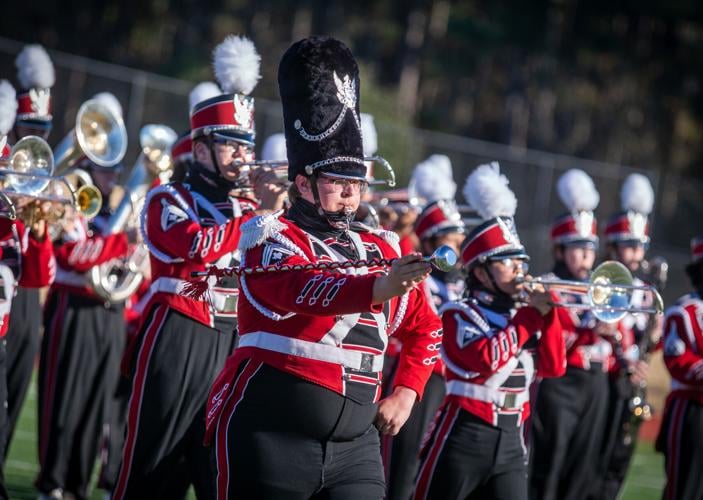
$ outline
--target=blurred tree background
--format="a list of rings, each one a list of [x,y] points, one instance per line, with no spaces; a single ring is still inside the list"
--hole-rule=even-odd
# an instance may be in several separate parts
[[[292,41],[314,33],[329,33],[348,42],[364,67],[363,108],[389,121],[497,142],[623,164],[671,170],[700,178],[703,155],[703,5],[695,0],[639,1],[573,0],[485,1],[411,0],[402,1],[276,0],[46,0],[14,2],[11,14],[0,17],[0,31],[6,37],[45,44],[54,49],[190,80],[211,79],[210,50],[229,32],[250,35],[263,57],[263,78],[254,95],[276,99],[276,73],[279,57]]]

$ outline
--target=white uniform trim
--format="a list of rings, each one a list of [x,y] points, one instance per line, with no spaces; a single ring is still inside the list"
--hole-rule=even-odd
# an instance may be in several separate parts
[[[494,404],[501,408],[505,407],[507,394],[515,394],[515,400],[510,402],[510,408],[522,408],[523,404],[529,401],[529,391],[525,390],[519,393],[509,393],[501,391],[498,389],[479,384],[475,384],[460,380],[453,380],[446,383],[447,394],[455,395]]]
[[[384,356],[360,352],[329,345],[292,338],[261,331],[257,331],[244,334],[240,337],[238,348],[251,347],[326,362],[338,364],[354,370],[380,372],[383,368]]]
[[[70,271],[59,267],[56,272],[54,283],[64,285],[78,287],[85,287],[89,285],[88,277],[86,273],[79,273],[74,271]]]

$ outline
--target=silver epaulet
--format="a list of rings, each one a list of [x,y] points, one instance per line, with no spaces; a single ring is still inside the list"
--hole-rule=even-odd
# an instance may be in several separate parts
[[[260,245],[265,241],[287,228],[286,224],[279,220],[284,210],[279,211],[257,216],[244,223],[241,227],[241,235],[238,246],[239,250],[244,251]]]

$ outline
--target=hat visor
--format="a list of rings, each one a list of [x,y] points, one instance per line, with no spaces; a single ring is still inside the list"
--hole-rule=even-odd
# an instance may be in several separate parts
[[[40,132],[46,132],[52,130],[52,120],[32,119],[16,119],[16,125],[36,130]]]
[[[598,245],[597,241],[586,239],[576,239],[572,240],[559,242],[566,247],[581,248],[587,248],[596,249]]]
[[[244,145],[251,147],[255,146],[254,138],[254,134],[249,134],[238,132],[234,130],[220,130],[211,133],[213,140],[230,141],[235,141]]]
[[[502,260],[507,258],[516,259],[521,259],[527,261],[531,260],[529,256],[524,249],[512,249],[490,256],[485,260],[492,261],[497,261]]]

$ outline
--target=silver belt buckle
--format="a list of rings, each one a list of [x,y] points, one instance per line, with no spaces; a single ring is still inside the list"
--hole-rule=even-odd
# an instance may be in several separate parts
[[[504,409],[512,409],[516,408],[517,400],[517,393],[506,393],[505,396],[504,401],[502,407]]]
[[[374,355],[367,353],[361,353],[361,361],[360,365],[359,370],[365,372],[373,372],[373,361]]]

